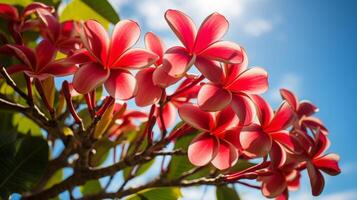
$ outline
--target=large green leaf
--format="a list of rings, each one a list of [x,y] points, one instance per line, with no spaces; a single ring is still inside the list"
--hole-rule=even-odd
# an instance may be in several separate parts
[[[14,5],[18,5],[24,7],[29,4],[32,3],[32,0],[0,0],[0,3],[5,3]]]
[[[87,181],[81,188],[81,193],[85,196],[94,194],[98,193],[102,190],[101,185],[99,181],[100,180],[90,180],[92,181]]]
[[[3,142],[0,148],[0,193],[3,198],[7,196],[14,192],[19,193],[30,190],[39,179],[43,173],[46,166],[48,162],[49,151],[47,142],[41,137],[34,137],[29,135],[20,137],[15,140],[13,136],[9,138],[7,133],[1,132],[0,137]]]
[[[143,190],[133,195],[129,196],[127,200],[171,200],[176,200],[183,196],[182,195],[180,189],[176,187],[167,187],[163,188],[155,188]]]
[[[39,126],[30,119],[23,115],[19,113],[15,113],[17,114],[14,114],[12,120],[12,124],[17,127],[17,131],[21,133],[26,134],[29,132],[32,134],[30,135],[39,136],[41,135],[41,130]]]
[[[119,17],[118,15],[111,5],[107,0],[82,0],[84,3],[94,10],[99,14],[112,23],[115,24],[119,21]]]
[[[235,189],[224,185],[225,186],[217,186],[216,189],[216,194],[217,200],[240,200],[240,198],[238,194]]]

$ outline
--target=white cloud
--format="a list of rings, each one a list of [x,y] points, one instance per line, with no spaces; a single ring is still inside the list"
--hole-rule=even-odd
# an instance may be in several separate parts
[[[267,19],[261,20],[257,10],[263,3],[267,3],[268,0],[219,0],[221,1],[213,0],[196,0],[192,1],[176,0],[147,0],[143,1],[135,0],[130,1],[126,0],[110,0],[120,11],[123,6],[129,5],[132,10],[131,14],[133,18],[138,19],[152,30],[157,31],[162,31],[166,30],[169,31],[168,27],[164,19],[164,14],[167,9],[178,9],[188,14],[197,24],[213,12],[218,12],[227,17],[231,24],[233,24],[235,29],[243,27],[243,31],[246,35],[257,37],[273,30],[273,23]],[[254,18],[258,17],[257,19],[251,20],[253,15],[249,13],[255,13]]]
[[[251,36],[258,37],[262,35],[271,31],[272,31],[273,27],[272,22],[264,19],[256,19],[247,23],[243,28],[244,32]]]
[[[301,92],[301,86],[302,82],[301,77],[297,75],[292,73],[287,73],[289,74],[284,74],[281,79],[276,86],[272,86],[267,94],[268,99],[272,102],[277,103],[281,101],[281,97],[280,94],[279,89],[284,88],[293,91],[298,97]]]

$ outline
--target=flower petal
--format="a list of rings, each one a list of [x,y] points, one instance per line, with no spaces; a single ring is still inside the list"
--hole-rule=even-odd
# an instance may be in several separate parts
[[[239,94],[234,94],[236,95],[232,95],[232,97],[231,106],[234,111],[238,117],[239,119],[239,124],[242,125],[248,125],[252,123],[254,119],[255,112],[255,108],[254,104],[250,98],[242,94],[238,95]]]
[[[54,76],[65,76],[70,75],[75,73],[78,69],[79,68],[74,65],[69,65],[63,60],[57,60],[59,61],[52,62],[47,65],[46,66],[46,67],[42,69],[40,73],[50,74]]]
[[[271,120],[270,124],[265,126],[264,129],[264,130],[268,132],[272,132],[287,129],[285,128],[289,127],[295,118],[294,112],[291,107],[287,102],[283,102],[276,112],[273,119]]]
[[[272,175],[263,177],[261,178],[263,182],[262,185],[262,192],[265,197],[272,198],[276,197],[282,194],[285,190],[287,186],[287,183],[283,174],[276,172],[275,171]]]
[[[304,100],[303,102],[302,100],[298,108],[298,109],[297,113],[298,111],[299,116],[304,116],[302,115],[309,116],[310,116],[315,113],[318,112],[318,108],[313,104],[311,102],[307,101]]]
[[[217,153],[213,160],[211,162],[214,166],[220,170],[224,170],[229,168],[231,167],[237,162],[238,158],[238,150],[230,143],[224,140],[219,140],[219,145]]]
[[[170,10],[167,10],[165,14],[165,18],[170,27],[174,32],[183,44],[188,50],[190,52],[192,52],[194,45],[196,34],[196,29],[195,25],[192,20],[192,19],[182,12],[181,11],[169,9]]]
[[[286,89],[280,89],[280,93],[283,99],[287,101],[292,108],[296,111],[298,107],[298,103],[299,104],[297,96],[292,92]]]
[[[184,76],[185,72],[192,66],[193,62],[195,59],[191,56],[188,53],[183,47],[176,46],[167,50],[164,55],[163,60],[163,69],[171,76],[176,78]]]
[[[153,76],[153,80],[154,84],[163,88],[165,88],[179,81],[182,78],[176,78],[172,76],[171,76],[167,73],[163,67],[164,66],[160,66],[154,71]]]
[[[47,65],[50,61],[54,60],[54,59],[56,55],[56,47],[49,42],[51,41],[44,39],[46,40],[43,40],[37,45],[35,50],[37,59],[37,63],[38,69],[35,70],[38,71],[39,71]]]
[[[234,112],[231,107],[227,107],[221,111],[216,113],[215,129],[211,132],[213,134],[217,136],[221,136],[221,133],[227,134],[225,133],[228,132],[226,131],[235,129],[237,125],[239,120],[235,113]]]
[[[78,93],[85,94],[91,91],[104,82],[109,76],[109,71],[102,68],[104,67],[100,65],[92,62],[84,65],[80,67],[76,73],[74,75],[73,82],[73,86],[74,88]]]
[[[195,63],[195,65],[200,72],[209,80],[214,83],[221,83],[223,78],[223,71],[221,67],[219,62],[211,60],[201,57],[197,57]]]
[[[111,67],[120,56],[137,42],[140,36],[140,30],[139,26],[135,21],[129,20],[120,20],[115,26],[112,35],[109,53],[109,59],[107,65]]]
[[[249,126],[244,128],[243,128],[239,136],[240,145],[244,151],[245,154],[250,157],[261,157],[267,155],[270,150],[272,145],[272,141],[268,134],[264,133],[258,125],[253,124]]]
[[[94,20],[89,20],[84,23],[85,42],[84,40],[83,42],[86,47],[98,60],[100,62],[104,65],[106,65],[107,61],[109,45],[110,40],[106,30],[105,29],[101,24]]]
[[[261,96],[257,95],[250,95],[251,98],[255,104],[257,109],[257,116],[260,122],[261,126],[265,126],[269,124],[272,119],[274,115],[274,113],[271,107],[268,103],[268,102],[264,100]]]
[[[226,76],[224,84],[227,85],[229,85],[238,78],[240,74],[247,70],[248,66],[248,57],[244,48],[240,48],[242,49],[243,56],[243,60],[241,63],[237,64],[225,64],[226,66],[227,72],[226,70],[225,76]]]
[[[33,14],[35,11],[40,10],[45,10],[49,12],[50,13],[54,13],[55,11],[54,7],[50,6],[48,6],[45,4],[38,2],[33,2],[28,5],[27,5],[23,11],[22,15],[26,17],[27,16]]]
[[[8,44],[3,46],[0,49],[0,53],[7,54],[9,54],[15,56],[24,64],[32,68],[33,69],[35,69],[36,65],[36,57],[35,52],[31,49],[25,46],[19,45],[15,45],[17,44],[11,45]]]
[[[137,49],[132,49],[128,50],[124,53],[122,55],[119,59],[110,66],[111,69],[123,68],[124,69],[138,69],[150,66],[151,65],[157,61],[159,57],[155,54],[145,49],[139,49],[135,48]]]
[[[234,64],[238,64],[242,62],[243,60],[243,55],[241,47],[237,44],[232,42],[226,41],[219,41],[214,43],[200,53],[199,56],[206,57],[204,58],[215,60],[226,63]]]
[[[165,49],[164,45],[160,38],[158,36],[151,32],[148,32],[145,36],[145,45],[147,49],[148,49],[154,53],[159,56],[159,58],[156,62],[155,65],[158,66],[162,64],[163,60],[164,49]]]
[[[228,28],[229,25],[227,20],[225,17],[218,13],[213,13],[205,19],[198,30],[196,39],[194,51],[198,53],[205,49],[213,43],[217,41],[222,38],[225,33],[227,32]]]
[[[313,160],[313,164],[319,169],[330,175],[334,176],[339,174],[341,171],[338,164],[339,158],[340,157],[336,154],[334,154],[332,153]]]
[[[113,98],[117,99],[126,100],[131,98],[136,94],[137,88],[136,80],[134,76],[128,71],[126,70],[116,69],[114,70],[110,70],[110,74],[109,78],[105,81],[104,85],[107,91]]]
[[[232,91],[233,92],[243,92],[249,94],[261,94],[265,92],[268,88],[268,76],[267,72],[263,69],[261,68],[256,67],[249,69],[240,74],[241,75],[232,82],[232,83],[225,87],[227,88],[227,89]]]
[[[20,72],[27,71],[31,71],[31,70],[27,65],[21,64],[16,64],[14,65],[9,66],[11,67],[6,68],[7,73],[10,74],[14,74]],[[0,80],[2,78],[1,76]]]
[[[229,91],[225,90],[217,85],[207,83],[207,84],[203,85],[200,90],[197,98],[198,104],[202,110],[210,112],[218,111],[223,109],[231,102],[232,96],[230,92]]]
[[[155,103],[157,103],[160,98],[162,93],[162,89],[158,86],[154,85],[152,77],[154,72],[155,68],[151,67],[150,68],[144,69],[138,72],[135,77],[137,82],[137,91],[135,101],[138,106],[146,106],[151,105]]]
[[[44,29],[43,27],[42,30],[50,40],[54,42],[58,40],[60,35],[61,29],[61,25],[56,17],[52,15],[53,14],[47,11],[48,10],[38,9],[37,12],[38,15],[44,25]]]
[[[269,153],[269,154],[271,161],[271,165],[276,168],[282,167],[285,164],[286,160],[286,152],[285,152],[283,147],[278,143],[274,141],[272,143],[271,149]]]
[[[203,111],[196,105],[191,104],[187,103],[179,107],[178,111],[180,116],[182,120],[189,124],[193,127],[197,129],[205,131],[209,131],[210,129],[214,124],[213,118],[212,114]]]
[[[307,170],[310,180],[310,181],[312,192],[313,195],[316,196],[320,195],[323,190],[325,183],[324,178],[321,173],[311,162],[307,162]]]
[[[166,103],[162,111],[164,124],[165,124],[165,128],[168,128],[174,125],[176,119],[177,113],[177,109],[173,103],[169,102],[167,103]],[[161,121],[159,117],[157,117],[157,121],[160,128],[161,130],[163,127]]]
[[[212,136],[207,133],[203,133],[195,137],[188,148],[188,157],[191,163],[197,166],[203,166],[207,164],[216,156],[218,148],[218,141],[216,137]]]
[[[0,3],[0,15],[1,17],[9,20],[16,21],[19,17],[19,16],[18,12],[16,8],[8,4]]]

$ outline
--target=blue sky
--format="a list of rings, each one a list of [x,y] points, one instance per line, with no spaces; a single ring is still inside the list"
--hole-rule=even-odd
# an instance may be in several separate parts
[[[357,96],[352,93],[357,91],[356,65],[354,60],[357,49],[357,13],[355,9],[357,5],[354,1],[315,1],[231,0],[194,0],[190,1],[178,0],[148,0],[144,1],[134,0],[111,0],[112,4],[119,10],[121,18],[130,18],[139,21],[143,32],[152,31],[159,34],[168,45],[178,44],[177,38],[172,34],[163,17],[164,11],[169,8],[174,8],[182,10],[192,17],[197,24],[212,12],[217,11],[226,16],[230,21],[230,29],[225,38],[237,42],[246,48],[251,66],[262,66],[268,70],[270,78],[270,91],[265,95],[274,106],[279,103],[278,89],[284,87],[295,91],[301,99],[308,99],[315,103],[320,109],[318,116],[323,120],[330,131],[330,137],[332,144],[330,151],[340,154],[341,160],[342,174],[336,177],[328,177],[324,193],[319,199],[353,199],[357,194],[357,172],[357,154],[355,142],[357,138],[354,127],[357,118],[353,115],[357,112]],[[309,188],[305,178],[302,187],[299,191],[292,194],[293,199],[310,199]],[[243,196],[252,197],[259,195],[249,190],[242,189]],[[183,193],[199,197],[199,190],[191,189]]]

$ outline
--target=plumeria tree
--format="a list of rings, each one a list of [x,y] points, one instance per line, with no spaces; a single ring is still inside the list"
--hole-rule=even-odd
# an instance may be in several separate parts
[[[0,93],[0,195],[5,199],[17,193],[23,199],[45,199],[56,198],[65,193],[72,199],[101,199],[105,198],[146,199],[177,199],[181,197],[180,188],[210,185],[216,187],[217,199],[239,199],[235,186],[241,185],[259,190],[266,198],[288,199],[290,192],[299,189],[302,171],[306,171],[310,180],[312,195],[319,196],[324,188],[324,173],[333,176],[339,174],[338,155],[326,152],[329,146],[328,131],[324,124],[314,115],[319,109],[309,101],[300,101],[294,93],[286,89],[281,89],[281,105],[275,109],[261,96],[268,88],[268,72],[261,67],[249,67],[247,51],[236,43],[222,39],[228,28],[228,22],[224,16],[218,13],[210,14],[198,28],[189,16],[178,10],[167,10],[162,16],[183,45],[166,47],[164,43],[155,33],[149,32],[144,34],[145,47],[134,47],[142,34],[138,23],[128,19],[120,19],[107,1],[96,2],[84,0],[73,0],[58,12],[59,1],[49,1],[45,4],[20,2],[15,5],[0,3],[0,62],[1,66]],[[144,176],[148,170],[158,176]]]

